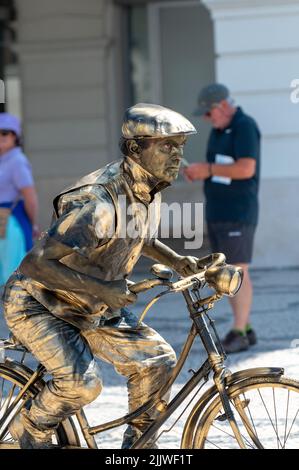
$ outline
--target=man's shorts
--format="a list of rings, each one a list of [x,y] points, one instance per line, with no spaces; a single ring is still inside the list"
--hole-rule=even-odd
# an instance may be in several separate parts
[[[232,264],[236,264],[240,263],[244,264],[248,264],[252,261],[253,244],[256,225],[248,225],[232,222],[208,222],[207,226],[208,228],[208,233],[212,251],[215,252],[221,252],[225,254],[227,263]]]

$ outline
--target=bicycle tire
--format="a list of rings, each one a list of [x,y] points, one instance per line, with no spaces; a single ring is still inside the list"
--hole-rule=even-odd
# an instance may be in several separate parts
[[[228,386],[227,393],[246,448],[256,448],[261,444],[262,448],[274,448],[278,449],[291,448],[299,448],[299,382],[282,376],[276,378],[271,375],[260,377],[250,377],[238,383]],[[207,407],[196,426],[193,438],[192,448],[200,449],[207,448],[240,448],[224,412],[219,394]],[[244,411],[253,431],[253,439],[249,434],[236,407],[236,401],[240,398],[239,408]],[[284,413],[286,420],[282,423]],[[292,441],[288,441],[291,433]],[[256,397],[252,393],[256,391]],[[257,443],[253,441],[257,437]],[[279,401],[279,409],[277,406]]]
[[[13,369],[6,365],[4,366],[0,364],[0,420],[4,418],[4,414],[11,405],[13,409],[9,414],[9,416],[4,420],[2,429],[0,429],[0,434],[7,428],[18,410],[33,398],[41,389],[41,383],[31,385],[25,395],[26,398],[19,403],[16,410],[13,407],[13,399],[18,392],[20,388],[24,386],[28,380],[28,377],[25,377]],[[60,423],[55,432],[55,436],[57,445],[59,448],[68,447],[80,447],[80,442],[72,418],[69,418]],[[6,433],[0,441],[0,449],[8,449],[19,448],[18,443],[14,441],[8,432]]]

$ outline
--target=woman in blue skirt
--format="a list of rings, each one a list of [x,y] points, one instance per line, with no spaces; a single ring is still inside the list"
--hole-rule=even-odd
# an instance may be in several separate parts
[[[30,163],[20,147],[21,139],[21,126],[18,118],[8,113],[0,113],[0,223],[1,227],[0,236],[0,286],[4,284],[12,273],[19,265],[27,251],[31,249],[33,242],[33,237],[37,235],[38,229],[36,224],[37,210],[37,197],[34,185]]]

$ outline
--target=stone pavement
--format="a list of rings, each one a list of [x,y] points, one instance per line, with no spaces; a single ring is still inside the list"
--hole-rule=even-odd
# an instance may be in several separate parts
[[[297,269],[265,269],[251,270],[254,287],[254,299],[252,311],[252,323],[258,334],[258,344],[252,347],[247,351],[229,356],[227,363],[232,371],[259,366],[277,366],[285,368],[285,375],[299,379],[299,268]],[[146,323],[157,330],[174,348],[178,355],[190,328],[190,322],[182,294],[168,295],[157,302],[147,314]],[[123,378],[116,374],[111,366],[103,364],[104,389],[101,395],[87,410],[88,417],[93,424],[116,418],[127,412],[127,404],[125,384]],[[197,369],[205,358],[205,351],[197,338],[184,369],[178,379],[178,384],[174,386],[173,393],[177,392],[190,376],[189,368]],[[225,335],[231,324],[231,313],[227,299],[223,299],[216,304],[211,316],[216,322],[216,327],[221,337]],[[181,420],[171,432],[165,434],[161,440],[161,448],[178,448],[184,420]],[[105,448],[119,448],[122,429],[116,429],[103,434],[99,439],[99,446]],[[156,290],[140,295],[134,311],[139,314],[147,302],[158,291]],[[149,272],[145,270],[145,265],[139,265],[132,279],[136,281],[149,277]],[[5,336],[7,331],[1,314],[0,321],[0,337]],[[175,419],[170,419],[170,426]],[[34,363],[29,359],[29,365]]]

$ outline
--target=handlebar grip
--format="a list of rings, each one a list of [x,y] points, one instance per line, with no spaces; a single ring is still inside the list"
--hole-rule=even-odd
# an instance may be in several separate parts
[[[128,287],[131,292],[136,294],[142,292],[149,290],[154,287],[162,285],[168,285],[166,281],[160,279],[154,278],[156,279],[146,279],[137,283],[133,284]]]

